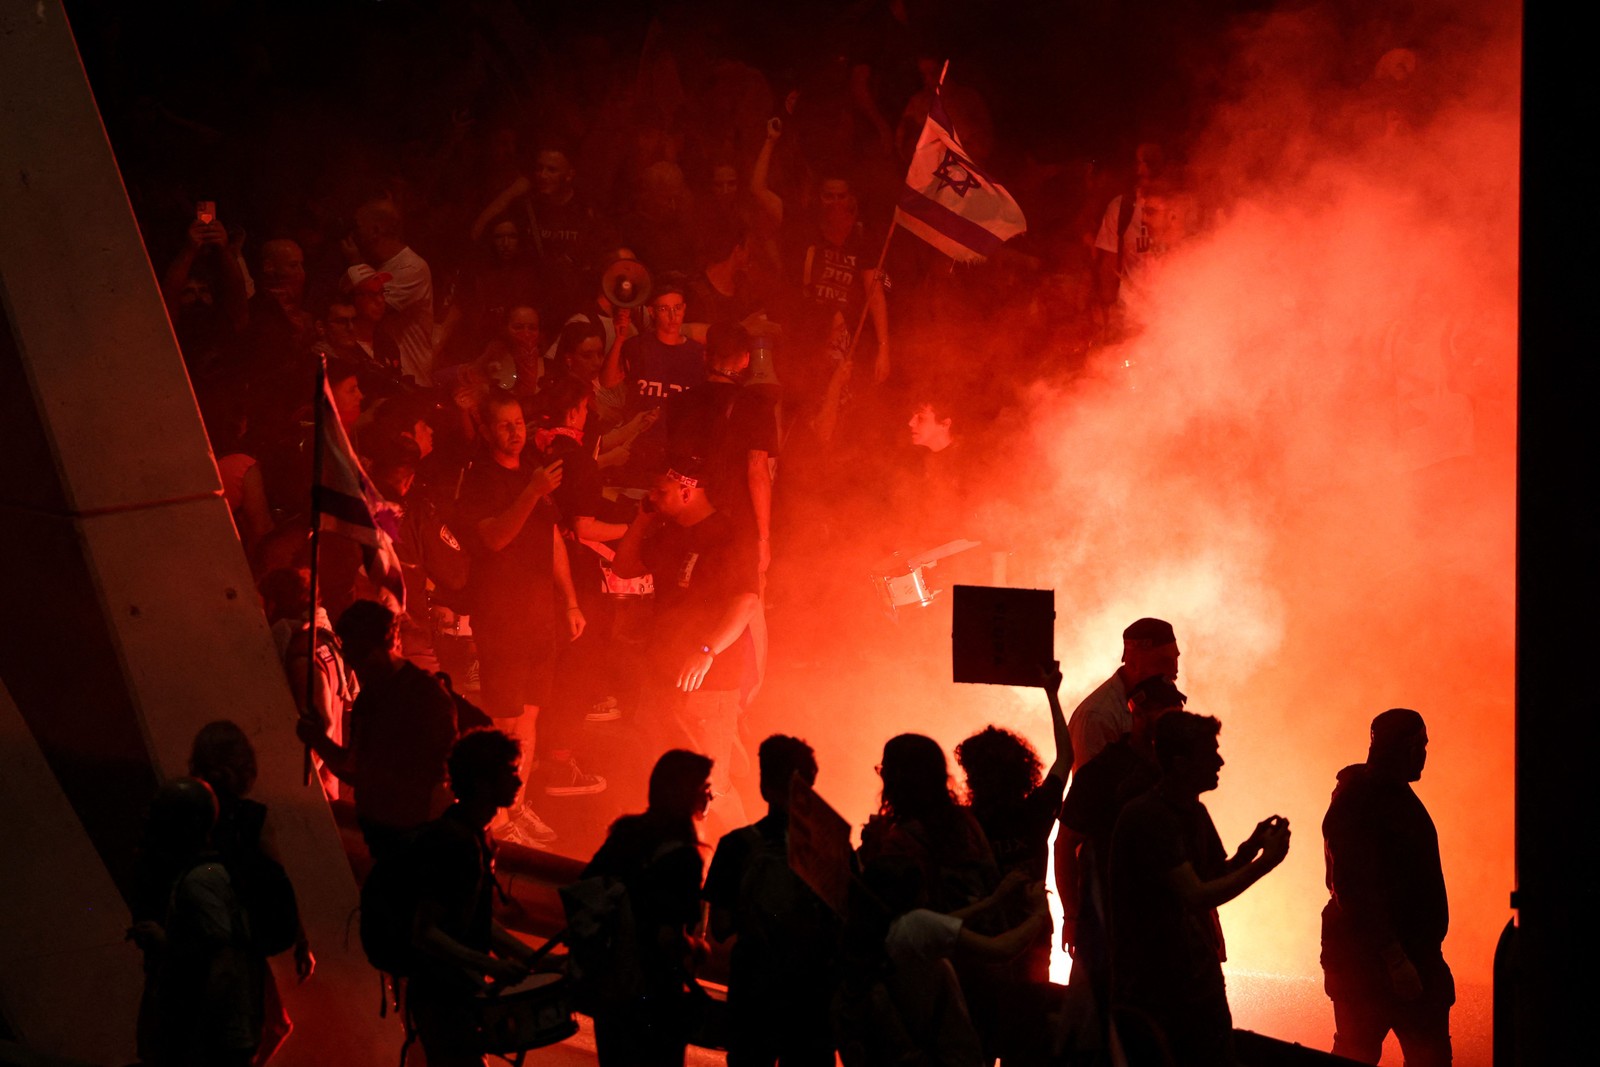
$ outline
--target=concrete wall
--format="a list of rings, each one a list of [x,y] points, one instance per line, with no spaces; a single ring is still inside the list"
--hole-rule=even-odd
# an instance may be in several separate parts
[[[157,287],[59,1],[0,0],[0,590],[0,679],[8,695],[0,725],[5,784],[0,830],[8,871],[0,880],[0,1010],[18,1040],[41,1051],[101,1063],[131,1059],[131,1004],[138,991],[137,952],[119,940],[142,808],[161,779],[183,772],[191,737],[208,720],[232,718],[254,739],[261,769],[255,797],[267,804],[321,967],[309,984],[283,990],[298,1029],[278,1061],[285,1065],[391,1063],[401,1039],[397,1021],[377,1019],[378,981],[345,931],[357,892],[331,816],[316,786],[302,786],[292,697],[272,646]]]

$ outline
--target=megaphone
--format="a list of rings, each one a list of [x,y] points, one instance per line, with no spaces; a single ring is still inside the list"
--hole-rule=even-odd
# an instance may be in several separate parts
[[[776,391],[780,384],[774,363],[774,342],[771,337],[758,336],[751,339],[751,358],[749,368],[743,384],[747,387],[765,388],[770,391]]]
[[[631,309],[643,305],[649,298],[652,287],[651,277],[644,265],[636,260],[620,259],[605,269],[600,280],[601,293],[614,307]]]

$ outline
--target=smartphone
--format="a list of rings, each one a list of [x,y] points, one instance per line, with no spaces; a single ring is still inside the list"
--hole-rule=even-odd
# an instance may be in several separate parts
[[[200,223],[208,225],[215,221],[216,215],[216,206],[214,201],[203,200],[196,203],[196,218]]]

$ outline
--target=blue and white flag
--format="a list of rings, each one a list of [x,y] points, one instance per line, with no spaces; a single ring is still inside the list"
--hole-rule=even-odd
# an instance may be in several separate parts
[[[967,262],[982,261],[995,252],[1004,241],[1027,229],[1021,208],[1006,190],[983,172],[964,151],[937,91],[916,148],[896,212],[897,223],[956,260]]]
[[[324,374],[315,417],[315,433],[320,436],[320,467],[316,472],[312,496],[313,525],[319,530],[339,533],[362,545],[363,567],[372,585],[382,592],[396,614],[405,610],[405,589],[401,565],[394,543],[398,539],[401,514],[399,506],[385,499],[366,474],[339,419],[333,398]]]

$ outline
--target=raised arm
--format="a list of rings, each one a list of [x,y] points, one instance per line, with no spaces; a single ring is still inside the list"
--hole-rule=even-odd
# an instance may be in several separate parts
[[[1046,672],[1044,689],[1050,709],[1055,747],[1055,758],[1046,775],[1065,782],[1075,761],[1073,745],[1066,717],[1059,699],[1059,690],[1062,678],[1059,661],[1055,661]]]
[[[782,133],[782,120],[775,117],[768,120],[765,140],[754,163],[750,184],[752,197],[774,227],[781,225],[784,215],[784,203],[768,186],[771,161],[775,146]]]
[[[487,205],[474,221],[469,232],[469,239],[474,242],[478,241],[492,220],[499,216],[515,201],[528,193],[532,187],[528,178],[519,175],[512,183]]]

